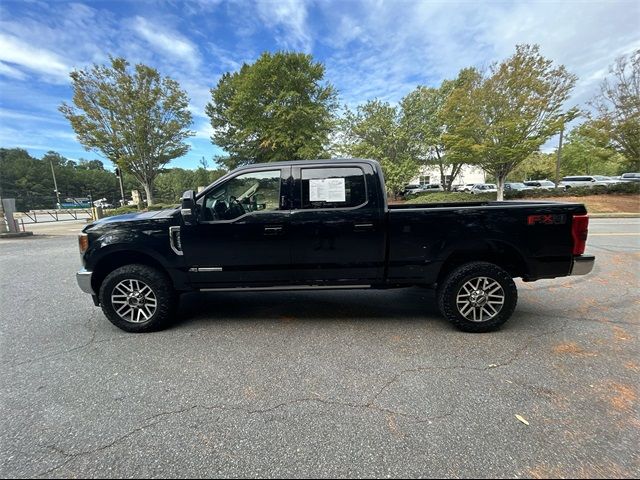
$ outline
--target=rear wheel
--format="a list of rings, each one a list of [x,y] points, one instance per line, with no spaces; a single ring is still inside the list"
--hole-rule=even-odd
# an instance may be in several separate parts
[[[459,329],[469,332],[485,332],[496,330],[510,318],[517,304],[517,289],[510,275],[503,269],[494,264],[485,262],[473,262],[462,265],[451,272],[442,283],[438,290],[438,299],[440,310],[445,317]]]
[[[104,313],[111,322],[118,327],[128,332],[139,333],[157,330],[166,326],[172,318],[177,301],[177,296],[173,289],[171,282],[163,272],[146,265],[133,264],[121,267],[110,273],[102,283],[99,293],[101,305]]]

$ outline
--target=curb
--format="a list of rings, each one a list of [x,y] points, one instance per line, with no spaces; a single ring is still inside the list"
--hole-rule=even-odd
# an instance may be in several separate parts
[[[15,238],[33,236],[33,232],[31,231],[26,231],[24,232],[12,232],[2,233],[0,234],[0,238]]]
[[[616,212],[618,213],[589,213],[589,217],[594,218],[640,218],[640,213]]]

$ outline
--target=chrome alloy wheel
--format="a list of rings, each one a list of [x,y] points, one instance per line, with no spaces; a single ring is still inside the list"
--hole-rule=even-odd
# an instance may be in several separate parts
[[[139,280],[131,279],[125,279],[118,283],[113,290],[111,297],[111,302],[115,311],[119,317],[128,322],[135,323],[141,323],[150,319],[154,314],[157,308],[157,299],[152,289],[145,283]]]
[[[470,321],[477,322],[484,322],[492,319],[500,312],[505,302],[505,293],[499,282],[487,277],[475,277],[464,283],[458,292],[456,299],[456,305],[459,312],[463,317]]]

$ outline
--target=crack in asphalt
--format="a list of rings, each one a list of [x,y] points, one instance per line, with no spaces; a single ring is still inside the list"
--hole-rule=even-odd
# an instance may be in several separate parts
[[[46,445],[50,450],[67,458],[67,460],[61,464],[35,475],[39,477],[46,476],[62,468],[76,458],[83,456],[90,455],[107,449],[115,445],[133,435],[160,422],[160,419],[158,421],[146,424],[135,428],[123,435],[115,439],[111,442],[91,450],[70,453],[54,445]]]
[[[118,437],[105,445],[88,450],[76,452],[69,452],[55,445],[47,445],[48,449],[66,458],[65,462],[35,475],[39,477],[47,476],[64,467],[76,458],[101,452],[114,446],[132,436],[163,421],[163,419],[171,416],[180,415],[198,409],[209,411],[228,411],[244,413],[250,415],[264,415],[286,407],[302,403],[319,403],[324,405],[371,410],[381,413],[390,414],[409,419],[417,423],[431,423],[452,416],[454,412],[449,412],[439,415],[424,417],[390,409],[369,403],[357,403],[326,399],[319,397],[305,397],[280,403],[271,407],[260,409],[253,409],[237,406],[215,405],[210,406],[197,404],[175,410],[160,412],[144,419],[143,424]]]
[[[492,364],[485,367],[476,367],[463,365],[447,366],[439,366],[417,367],[406,369],[401,371],[396,374],[388,381],[382,387],[372,398],[368,404],[373,405],[382,394],[392,385],[399,381],[405,375],[412,373],[418,373],[426,371],[431,371],[438,370],[442,371],[451,370],[463,370],[486,371],[505,367],[510,365],[519,359],[530,347],[531,341],[545,336],[563,332],[568,326],[570,321],[568,318],[561,327],[554,330],[528,336],[522,348],[517,351],[509,358],[505,361],[501,363]]]
[[[384,407],[376,403],[380,395],[401,379],[405,374],[429,371],[467,370],[486,371],[508,366],[519,359],[529,348],[531,341],[541,337],[562,332],[567,328],[570,320],[566,320],[561,328],[528,336],[525,345],[505,361],[484,367],[474,367],[465,365],[417,367],[403,370],[395,375],[381,387],[371,400],[365,403],[344,402],[344,401],[325,399],[319,396],[299,398],[280,403],[270,407],[261,409],[253,409],[237,406],[215,405],[209,406],[196,404],[175,410],[160,412],[144,419],[142,425],[133,429],[109,443],[93,449],[79,452],[68,452],[54,445],[47,446],[50,450],[67,458],[64,463],[36,475],[40,476],[46,476],[62,468],[78,457],[89,455],[108,449],[136,434],[161,422],[164,418],[182,414],[198,409],[209,411],[228,411],[239,412],[251,415],[264,415],[296,404],[313,402],[325,405],[369,410],[389,415],[393,415],[408,419],[416,423],[430,423],[455,415],[453,411],[434,416],[424,417]]]
[[[75,347],[40,357],[33,358],[21,362],[9,364],[11,362],[1,362],[0,365],[9,368],[13,368],[24,365],[54,358],[77,352],[96,344],[109,343],[119,341],[133,340],[138,337],[129,335],[108,338],[96,341],[97,332],[99,321],[92,322],[93,318],[90,318],[87,323],[93,325],[91,332],[91,336],[87,342]],[[563,315],[553,312],[545,312],[544,314],[520,309],[519,313],[539,317],[546,317],[551,314],[558,318],[579,321],[586,321],[600,323],[618,324],[635,326],[638,324],[633,322],[617,321],[610,320],[604,321],[598,319],[586,318],[579,318]],[[474,369],[474,367],[456,366],[458,367],[446,367],[456,369],[461,368]],[[293,335],[290,331],[289,336]],[[483,370],[481,367],[477,370]]]
[[[20,362],[8,365],[9,368],[13,368],[27,364],[34,363],[40,361],[47,360],[68,354],[73,353],[88,347],[95,343],[101,343],[99,342],[95,342],[96,335],[97,337],[98,322],[92,322],[91,316],[86,323],[87,323],[86,327],[89,325],[93,325],[93,328],[88,328],[91,333],[89,340],[81,345],[62,351],[57,352],[47,355],[40,357],[33,358]],[[0,364],[5,366],[8,362]]]

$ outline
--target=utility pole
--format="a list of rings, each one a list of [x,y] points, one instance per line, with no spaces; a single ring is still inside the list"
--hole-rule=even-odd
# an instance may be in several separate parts
[[[556,165],[555,180],[556,186],[559,184],[560,178],[561,153],[563,141],[564,123],[565,122],[563,122],[561,127],[559,139],[559,144],[557,152]]]
[[[122,172],[119,167],[115,167],[115,173],[119,180],[120,189],[121,193],[121,206],[125,206],[125,198],[123,184],[123,178]]]
[[[56,195],[57,199],[57,204],[56,208],[62,208],[61,201],[60,203],[60,198],[54,169],[52,159],[50,159],[50,164],[53,178],[54,186],[54,191]]]

